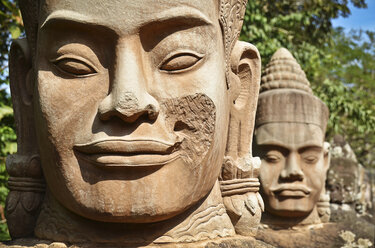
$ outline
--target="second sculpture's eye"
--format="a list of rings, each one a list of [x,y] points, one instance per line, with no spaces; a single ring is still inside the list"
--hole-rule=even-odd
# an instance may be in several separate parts
[[[97,72],[92,66],[85,62],[74,58],[62,58],[54,61],[54,64],[62,71],[68,74],[75,76],[87,76],[93,74]]]
[[[172,72],[176,72],[184,70],[190,68],[196,64],[202,57],[198,55],[190,53],[179,53],[168,58],[160,65],[160,69],[166,71]]]
[[[279,155],[271,153],[267,153],[269,154],[266,154],[265,159],[268,163],[277,163],[281,160]]]
[[[318,161],[318,157],[310,155],[311,156],[307,156],[303,158],[305,162],[309,164],[313,164],[317,162]]]

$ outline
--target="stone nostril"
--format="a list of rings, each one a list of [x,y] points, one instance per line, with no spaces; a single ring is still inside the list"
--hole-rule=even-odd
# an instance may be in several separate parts
[[[111,94],[105,98],[99,106],[98,112],[101,120],[103,121],[107,121],[113,117],[118,117],[124,121],[130,123],[136,121],[138,118],[145,117],[150,121],[154,121],[158,118],[159,110],[158,102],[150,96],[146,95],[142,96],[138,96],[132,92],[124,92],[121,94]]]
[[[156,120],[158,116],[159,112],[159,111],[156,106],[152,104],[148,104],[145,109],[147,112],[147,114],[150,120]]]

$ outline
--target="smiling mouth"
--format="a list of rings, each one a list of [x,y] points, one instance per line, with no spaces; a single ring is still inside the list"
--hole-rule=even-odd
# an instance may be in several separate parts
[[[74,149],[78,154],[80,158],[102,167],[138,167],[161,166],[176,160],[180,155],[179,150],[181,142],[171,143],[155,140],[137,139],[139,140],[109,139],[99,140],[84,144],[78,144],[74,145]]]
[[[275,195],[283,197],[304,197],[308,196],[311,192],[311,189],[310,189],[304,185],[299,185],[290,184],[286,185],[282,185],[274,189],[271,189],[271,190]]]

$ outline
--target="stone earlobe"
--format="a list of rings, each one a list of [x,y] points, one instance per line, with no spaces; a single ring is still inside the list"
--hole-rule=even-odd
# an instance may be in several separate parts
[[[317,203],[317,210],[322,223],[326,223],[329,222],[331,214],[330,203],[330,197],[329,195],[326,191],[326,186],[324,186],[322,191],[320,195],[319,201]],[[331,151],[331,147],[329,142],[324,142],[324,160],[326,172],[328,170],[330,165]]]
[[[259,179],[258,179],[260,164],[259,158],[252,158],[252,140],[260,79],[260,56],[258,51],[253,45],[243,42],[237,42],[233,50],[231,60],[231,95],[233,99],[233,103],[230,114],[230,122],[228,134],[227,152],[223,163],[220,183],[224,204],[235,228],[237,234],[249,236],[255,236],[261,217],[261,213],[264,209],[263,201],[259,193]]]
[[[20,39],[13,42],[10,53],[10,85],[15,119],[17,130],[17,153],[8,156],[6,163],[9,179],[8,183],[10,191],[7,198],[6,207],[6,212],[9,231],[12,238],[27,237],[33,235],[35,224],[40,211],[40,207],[44,197],[45,186],[37,145],[35,144],[36,138],[32,107],[32,67],[31,58],[28,45],[26,39]]]

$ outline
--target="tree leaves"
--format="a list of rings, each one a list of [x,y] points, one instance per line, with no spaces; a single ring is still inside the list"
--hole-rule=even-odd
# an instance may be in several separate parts
[[[0,104],[0,122],[3,118],[3,117],[11,115],[13,115],[13,109],[9,106],[5,105],[1,106]]]

